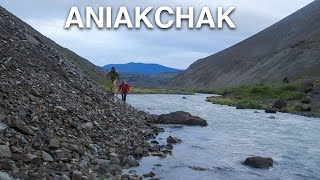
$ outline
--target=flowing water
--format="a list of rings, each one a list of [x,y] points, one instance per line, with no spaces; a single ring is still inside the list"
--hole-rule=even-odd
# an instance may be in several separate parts
[[[320,179],[320,118],[309,118],[301,116],[281,113],[273,114],[268,114],[258,110],[238,110],[233,107],[223,106],[205,102],[205,98],[211,95],[200,94],[187,96],[181,95],[128,95],[128,103],[137,108],[151,113],[158,114],[168,113],[180,110],[186,111],[207,120],[209,125],[206,127],[195,127],[183,126],[183,128],[175,128],[172,126],[165,126],[165,132],[160,134],[157,138],[158,142],[166,143],[166,138],[170,135],[182,139],[182,143],[174,146],[173,155],[166,158],[152,157],[152,156],[144,158],[140,161],[140,167],[133,169],[140,175],[153,171],[159,179],[228,179],[283,179],[287,180],[292,179]],[[267,170],[254,169],[241,164],[248,156],[255,156],[272,157],[274,160],[274,166]],[[198,171],[188,168],[194,166],[209,168],[205,171]],[[153,166],[160,163],[161,167]],[[275,119],[269,117],[274,115]]]

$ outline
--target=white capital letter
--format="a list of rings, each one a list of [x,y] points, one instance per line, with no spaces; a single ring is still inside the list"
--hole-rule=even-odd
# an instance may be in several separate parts
[[[167,11],[169,15],[175,14],[174,13],[174,11],[172,10],[173,9],[167,6],[163,6],[159,8],[158,8],[155,14],[155,19],[157,26],[159,26],[161,28],[165,29],[170,28],[173,24],[173,20],[169,20],[166,24],[163,24],[161,21],[161,15],[162,11]]]
[[[218,28],[220,28],[221,29],[223,25],[223,21],[225,20],[229,27],[233,29],[236,28],[235,24],[233,22],[229,17],[229,14],[233,12],[232,11],[236,8],[234,7],[229,7],[225,13],[223,13],[223,9],[222,7],[218,7]]]
[[[189,21],[189,28],[193,28],[194,24],[193,20],[194,16],[194,9],[195,8],[191,7],[188,8],[189,12],[188,14],[184,15],[182,15],[182,12],[181,7],[177,7],[176,10],[176,26],[178,29],[181,28],[182,24],[182,19],[185,19]]]
[[[129,29],[133,28],[132,22],[131,22],[129,14],[126,7],[120,7],[118,14],[115,21],[114,28],[116,29],[118,28],[120,24],[122,24],[126,25]],[[125,18],[123,19],[122,20],[122,15]]]
[[[203,7],[200,14],[196,27],[197,28],[202,28],[200,27],[204,24],[209,24],[210,28],[215,28],[215,26],[211,12],[209,8],[207,7]],[[204,18],[207,17],[207,19]]]
[[[73,24],[78,25],[79,28],[84,28],[84,25],[81,18],[79,11],[77,7],[72,7],[70,10],[65,26],[65,28],[71,28],[69,27]],[[75,16],[75,19],[72,18]]]
[[[143,21],[148,28],[153,28],[152,24],[151,23],[147,17],[146,17],[149,12],[154,8],[150,7],[147,7],[141,14],[141,9],[140,7],[136,7],[135,16],[136,14],[135,20],[135,24],[136,28],[140,28],[141,26],[141,21]]]
[[[97,16],[94,11],[92,7],[86,7],[86,28],[91,28],[91,18],[93,18],[93,19],[96,24],[98,28],[103,28],[103,9],[104,9],[103,7],[99,7],[98,14],[99,12],[99,19]]]
[[[112,27],[112,8],[111,7],[107,7],[106,10],[106,28],[109,29]]]

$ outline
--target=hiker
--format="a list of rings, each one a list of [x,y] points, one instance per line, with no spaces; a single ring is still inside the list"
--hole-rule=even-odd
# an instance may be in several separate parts
[[[121,93],[122,101],[125,102],[126,102],[126,97],[129,92],[130,92],[130,88],[129,84],[125,81],[122,81],[121,85],[119,86],[118,93],[119,93],[121,89]]]
[[[119,80],[119,75],[116,71],[115,67],[112,67],[110,72],[107,74],[107,78],[109,79],[111,83],[110,87],[111,93],[112,93],[114,94],[116,90],[116,80],[120,81]]]

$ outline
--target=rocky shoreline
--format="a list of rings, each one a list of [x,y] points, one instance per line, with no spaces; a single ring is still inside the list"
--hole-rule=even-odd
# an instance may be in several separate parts
[[[146,140],[155,138],[161,129],[148,123],[149,114],[138,110],[122,102],[105,92],[104,88],[85,76],[83,72],[68,61],[52,47],[46,46],[37,36],[32,33],[34,30],[27,27],[18,21],[12,15],[7,13],[4,9],[0,8],[0,39],[1,43],[0,50],[0,162],[0,179],[72,179],[76,180],[85,179],[135,179],[140,177],[131,177],[127,175],[122,175],[122,169],[139,165],[137,159],[147,154],[150,149]]]

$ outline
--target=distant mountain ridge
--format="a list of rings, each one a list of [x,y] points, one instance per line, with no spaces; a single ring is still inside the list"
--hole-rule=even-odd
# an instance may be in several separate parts
[[[173,73],[180,72],[183,70],[168,67],[157,64],[138,63],[130,62],[131,63],[123,64],[109,64],[102,67],[103,69],[108,71],[109,70],[113,67],[115,67],[118,72],[123,73],[130,73],[150,75],[165,73]]]
[[[257,83],[270,83],[281,82],[286,76],[291,80],[300,80],[320,78],[320,8],[320,0],[315,1],[298,11],[255,35],[233,46],[215,54],[199,60],[194,63],[186,70],[175,78],[169,83],[168,88],[174,88],[179,89],[183,88],[194,89],[216,89],[234,87]]]

